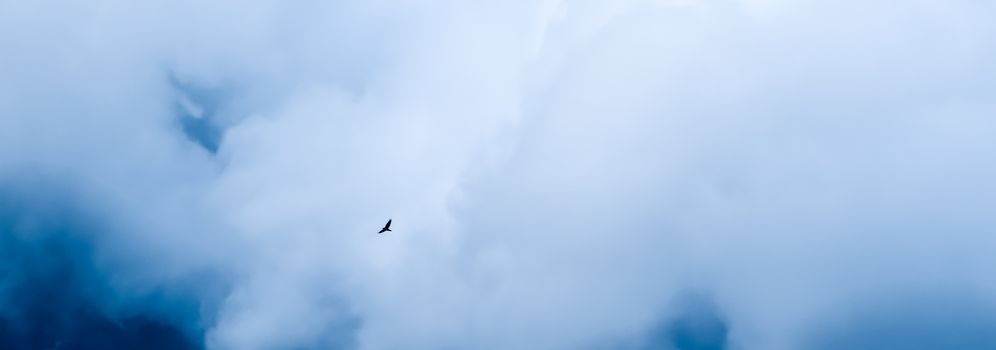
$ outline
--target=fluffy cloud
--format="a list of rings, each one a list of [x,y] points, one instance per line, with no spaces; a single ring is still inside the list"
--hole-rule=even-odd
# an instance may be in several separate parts
[[[996,306],[996,282],[986,273],[993,262],[996,155],[994,5],[971,1],[786,2],[784,1],[572,1],[463,3],[365,2],[122,2],[73,3],[6,2],[0,9],[0,178],[4,191],[4,247],[44,247],[33,236],[89,242],[84,255],[93,257],[79,277],[102,292],[78,297],[118,321],[139,312],[175,325],[196,343],[212,349],[346,348],[579,348],[772,349],[930,345],[940,348],[994,343],[992,339],[962,336],[993,328],[989,319],[969,310]],[[52,186],[79,211],[52,211],[51,217],[83,215],[101,228],[69,229],[27,225],[37,198],[51,198]],[[25,258],[5,265],[18,272],[45,260]],[[952,326],[932,322],[953,304]],[[396,230],[384,236],[373,232],[390,217]],[[46,256],[42,249],[16,248],[31,257]],[[7,278],[5,291],[28,282]],[[897,336],[881,337],[866,330],[879,328]]]

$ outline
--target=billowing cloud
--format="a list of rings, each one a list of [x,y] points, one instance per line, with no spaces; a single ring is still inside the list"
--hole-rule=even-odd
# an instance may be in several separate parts
[[[0,219],[3,277],[0,283],[0,343],[16,347],[136,347],[143,338],[161,346],[218,349],[354,348],[601,349],[758,349],[910,347],[985,348],[996,325],[983,311],[996,306],[996,282],[991,275],[996,225],[996,137],[996,5],[975,1],[686,1],[421,3],[396,1],[88,2],[0,2]],[[47,290],[63,302],[46,306],[27,290]],[[390,217],[395,231],[380,236],[374,232]]]

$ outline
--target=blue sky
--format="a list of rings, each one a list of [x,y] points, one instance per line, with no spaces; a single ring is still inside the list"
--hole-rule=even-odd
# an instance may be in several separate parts
[[[413,2],[403,1],[14,1],[0,4],[0,347],[16,349],[105,348],[278,349],[986,349],[996,346],[996,279],[992,275],[996,242],[996,5],[981,1],[694,0]],[[393,232],[375,234],[390,217]]]

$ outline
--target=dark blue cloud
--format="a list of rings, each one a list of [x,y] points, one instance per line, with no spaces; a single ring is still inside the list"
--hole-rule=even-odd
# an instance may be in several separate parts
[[[938,293],[931,295],[909,291],[905,294],[896,292],[886,299],[873,300],[857,306],[840,310],[835,314],[821,319],[821,324],[813,328],[814,332],[806,345],[807,349],[821,350],[840,349],[865,350],[882,349],[931,350],[954,349],[996,349],[996,304],[966,293]]]
[[[686,292],[678,295],[669,307],[669,311],[661,314],[661,319],[645,333],[636,339],[628,339],[621,341],[610,341],[603,343],[595,343],[592,349],[623,349],[646,350],[724,350],[728,348],[729,324],[722,312],[715,304],[708,293],[694,292]]]
[[[723,350],[727,348],[727,339],[729,331],[729,327],[719,310],[708,296],[695,293],[683,295],[676,300],[674,310],[678,311],[673,316],[668,318],[653,330],[646,345],[641,348],[645,349],[704,350]]]
[[[0,349],[203,349],[196,319],[196,301],[150,295],[137,300],[122,300],[110,282],[114,273],[101,263],[96,250],[95,240],[105,228],[82,208],[82,203],[57,190],[7,183],[0,190]],[[130,306],[111,309],[110,304]]]

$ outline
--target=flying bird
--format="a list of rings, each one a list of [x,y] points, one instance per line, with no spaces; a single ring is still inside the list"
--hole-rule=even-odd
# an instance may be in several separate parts
[[[389,220],[386,224],[378,233],[379,234],[387,231],[391,231],[390,228],[392,220],[390,218]]]

